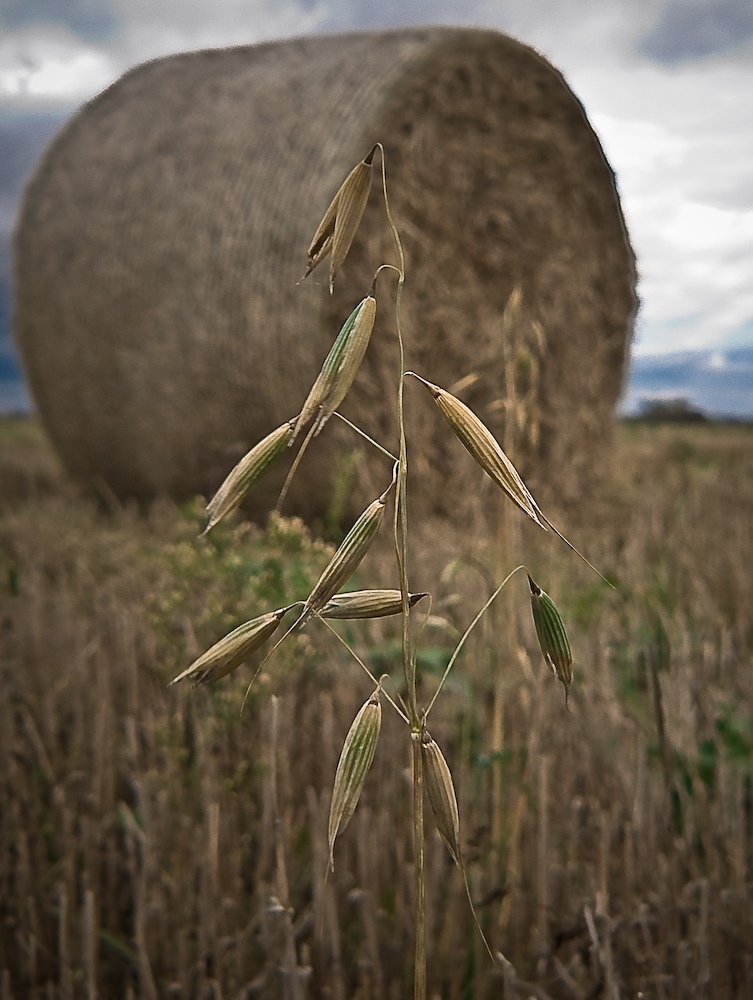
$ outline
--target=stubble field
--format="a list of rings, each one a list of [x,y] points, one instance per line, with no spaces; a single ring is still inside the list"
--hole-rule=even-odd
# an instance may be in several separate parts
[[[237,519],[201,540],[202,504],[135,506],[96,503],[67,481],[35,421],[6,419],[0,430],[0,998],[401,998],[411,994],[412,935],[409,747],[403,725],[387,708],[379,746],[358,810],[335,848],[335,873],[326,877],[327,814],[334,770],[346,731],[372,687],[334,638],[316,621],[276,653],[239,712],[250,673],[244,668],[209,689],[167,688],[168,681],[221,635],[248,618],[306,596],[332,550],[292,518],[257,527]],[[753,997],[753,428],[748,425],[620,425],[602,491],[558,516],[569,536],[618,586],[612,592],[554,540],[522,526],[510,556],[482,539],[463,552],[443,537],[427,561],[417,551],[415,590],[431,590],[434,600],[419,656],[428,701],[456,640],[491,590],[522,556],[563,613],[576,661],[569,708],[537,649],[523,574],[471,637],[432,716],[431,731],[452,768],[460,806],[461,838],[472,896],[485,934],[507,961],[493,968],[471,916],[462,880],[428,818],[428,995],[441,998]],[[339,626],[376,675],[399,672],[399,627],[388,621]],[[395,586],[386,546],[359,569],[358,584]]]

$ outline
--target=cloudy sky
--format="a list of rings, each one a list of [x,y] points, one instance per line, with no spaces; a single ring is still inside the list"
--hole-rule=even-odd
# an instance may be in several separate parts
[[[534,45],[555,63],[583,102],[617,176],[627,221],[639,259],[642,303],[636,354],[753,345],[753,0],[257,0],[0,0],[0,280],[8,268],[8,240],[22,183],[36,156],[62,119],[130,67],[142,61],[176,51],[257,41],[297,34],[436,23],[486,26],[502,29]]]

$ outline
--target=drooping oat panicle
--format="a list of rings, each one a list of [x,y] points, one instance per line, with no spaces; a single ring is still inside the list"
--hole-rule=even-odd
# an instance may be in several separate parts
[[[345,829],[355,810],[367,775],[373,761],[381,726],[381,707],[378,688],[358,712],[347,734],[337,767],[329,815],[328,832],[330,868],[334,870],[333,850],[336,838]]]
[[[253,657],[276,631],[289,607],[285,607],[260,616],[242,624],[216,643],[169,683],[172,685],[185,679],[191,680],[194,686],[212,682],[222,678]]]
[[[402,612],[402,600],[401,591],[394,589],[385,589],[381,590],[365,590],[335,594],[318,613],[320,617],[330,619],[371,619],[397,615]],[[409,608],[413,607],[417,602],[428,595],[424,593],[407,595]]]
[[[447,391],[412,372],[406,372],[423,384],[430,391],[442,414],[461,442],[484,471],[513,501],[523,511],[543,529],[547,530],[541,511],[515,468],[490,431],[471,409]]]
[[[291,441],[296,421],[292,420],[279,426],[256,445],[240,460],[226,478],[206,507],[209,521],[203,533],[205,534],[224,517],[237,508],[245,496],[273,465]]]
[[[456,864],[462,867],[461,856],[458,808],[454,785],[449,767],[437,744],[426,731],[422,736],[421,751],[423,760],[424,778],[430,803],[439,832],[446,844]]]
[[[550,597],[528,575],[533,619],[539,644],[545,659],[555,675],[564,686],[565,691],[566,705],[573,678],[571,649],[562,618]]]
[[[374,146],[366,158],[353,168],[335,195],[316,231],[307,252],[308,264],[305,279],[321,261],[331,252],[329,284],[332,293],[335,277],[349,250],[359,225],[368,200],[372,181],[372,162],[377,146]]]
[[[376,302],[372,285],[372,291],[355,308],[346,320],[328,354],[296,421],[293,433],[289,443],[293,442],[302,428],[316,415],[313,436],[317,436],[327,421],[343,400],[351,386],[369,343],[376,316]]]
[[[394,483],[394,479],[386,491],[368,506],[354,524],[324,570],[305,603],[298,625],[302,626],[312,614],[320,612],[328,602],[353,573],[368,551],[384,519],[386,499]]]

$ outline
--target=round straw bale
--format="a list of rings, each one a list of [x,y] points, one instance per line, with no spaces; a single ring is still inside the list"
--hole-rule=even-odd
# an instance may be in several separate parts
[[[136,68],[83,108],[54,140],[28,186],[16,234],[15,333],[38,409],[66,465],[79,477],[121,497],[211,495],[240,455],[269,431],[298,412],[339,327],[368,289],[378,264],[397,260],[376,179],[359,233],[330,298],[326,263],[301,285],[306,248],[332,195],[353,165],[379,140],[384,144],[392,211],[405,244],[407,271],[402,318],[410,367],[445,388],[470,375],[458,392],[508,447],[538,496],[577,497],[597,459],[622,382],[635,305],[635,268],[610,168],[580,104],[557,71],[530,47],[496,32],[434,28],[298,40],[172,56]],[[413,503],[456,520],[486,489],[424,389],[413,381],[405,390],[412,471],[423,477]],[[397,355],[394,332],[394,273],[379,276],[377,325],[362,369],[341,410],[394,451]],[[364,443],[335,418],[310,448],[293,483],[285,509],[309,517],[323,514],[332,502],[333,478],[344,476],[341,444],[351,451]],[[355,508],[382,492],[389,465],[374,452],[357,477]],[[285,468],[252,501],[258,514],[272,502]]]

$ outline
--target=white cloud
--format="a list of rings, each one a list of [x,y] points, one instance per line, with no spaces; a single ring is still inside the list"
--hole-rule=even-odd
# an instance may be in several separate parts
[[[645,63],[628,70],[616,69],[609,78],[586,67],[580,73],[581,94],[616,172],[626,218],[638,254],[643,304],[637,351],[644,353],[710,346],[731,340],[753,316],[753,170],[753,127],[741,118],[741,108],[753,105],[753,64],[741,59],[717,60],[670,69]]]
[[[111,6],[120,31],[109,45],[93,46],[60,24],[32,23],[17,31],[4,30],[0,21],[0,107],[20,109],[64,104],[73,108],[111,83],[130,67],[146,60],[180,51],[243,44],[313,32],[324,19],[326,8],[292,0],[225,0],[213,4],[207,0],[187,0],[179,4],[169,0],[114,0]]]
[[[117,67],[110,54],[99,48],[86,44],[64,30],[44,27],[25,30],[14,35],[8,34],[0,40],[0,105],[20,109],[59,104],[74,106],[108,85],[117,74]]]
[[[253,43],[265,40],[312,33],[318,29],[326,14],[326,5],[286,0],[224,0],[214,3],[209,0],[188,0],[178,3],[173,0],[114,0],[114,9],[122,25],[117,50],[123,67],[173,52]]]

